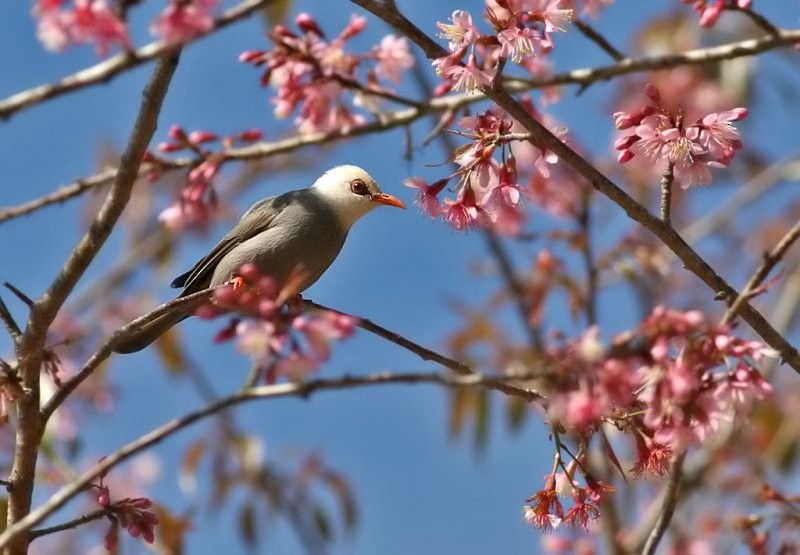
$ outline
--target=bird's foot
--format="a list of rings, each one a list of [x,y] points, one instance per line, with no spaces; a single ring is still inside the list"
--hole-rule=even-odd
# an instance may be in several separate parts
[[[246,283],[244,279],[240,276],[235,276],[230,280],[230,284],[234,290],[237,289],[244,287]]]

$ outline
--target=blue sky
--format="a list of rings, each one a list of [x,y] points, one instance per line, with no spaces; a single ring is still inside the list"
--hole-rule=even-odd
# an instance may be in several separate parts
[[[233,411],[238,425],[263,438],[267,455],[279,462],[304,451],[318,452],[328,464],[344,472],[356,492],[360,517],[355,533],[334,543],[332,554],[459,553],[537,553],[540,535],[522,522],[523,499],[538,489],[551,464],[551,446],[536,409],[522,430],[512,433],[506,426],[501,397],[493,394],[488,445],[477,452],[470,437],[452,438],[448,431],[449,392],[430,385],[415,385],[319,393],[308,400],[291,399],[248,404]],[[458,322],[454,299],[479,307],[499,284],[495,278],[474,276],[469,267],[488,258],[479,234],[460,234],[415,212],[384,209],[373,212],[357,224],[337,262],[305,295],[315,301],[369,318],[420,343],[440,350]],[[119,148],[126,142],[150,64],[103,84],[27,110],[0,124],[0,206],[16,205],[95,171],[97,156],[107,142]],[[267,91],[258,86],[259,72],[237,61],[240,51],[266,48],[261,19],[252,18],[191,46],[185,52],[164,106],[154,143],[164,140],[170,124],[226,134],[253,127],[262,128],[267,139],[281,138],[288,126],[273,120]],[[88,457],[98,456],[203,403],[183,381],[169,377],[151,352],[113,359],[113,380],[119,393],[117,410],[104,418],[84,421]],[[402,129],[317,149],[302,150],[303,169],[276,180],[265,179],[233,203],[237,213],[262,197],[307,185],[324,169],[339,162],[361,165],[371,172],[385,190],[409,202],[413,194],[401,184],[407,176],[440,177],[441,169],[426,167],[445,158],[437,145],[415,151],[411,160],[404,160],[405,135]],[[12,282],[33,297],[42,292],[82,231],[83,200],[73,201],[0,225],[0,245],[4,256],[0,280]],[[59,56],[45,51],[37,41],[28,2],[0,3],[1,98],[96,63],[93,49],[77,47]],[[362,332],[339,347],[319,378],[388,370],[399,372],[437,370],[436,366],[374,336]],[[601,82],[576,99],[571,88],[553,111],[595,155],[609,154],[611,141],[610,97],[616,87]],[[194,319],[181,325],[184,341],[220,394],[236,390],[249,372],[248,362],[229,345],[211,346],[211,338],[219,326]],[[205,500],[179,492],[174,468],[187,444],[210,429],[210,423],[196,425],[155,448],[165,464],[153,497],[179,513]],[[235,512],[224,509],[216,513],[199,509],[187,553],[244,552],[236,539]],[[596,25],[622,49],[630,44],[630,31],[651,14],[665,12],[679,2],[618,0]],[[459,3],[406,0],[399,3],[407,15],[429,34],[458,7],[480,13],[479,1]],[[609,63],[605,57],[574,32],[557,38],[554,58],[559,70]],[[295,1],[291,13],[311,11],[326,31],[335,34],[358,8],[346,1]],[[231,224],[228,220],[205,235],[186,237],[171,274],[178,275],[200,257]],[[603,324],[615,330],[634,324],[630,298],[616,289],[601,297]],[[265,523],[263,552],[294,553],[300,548],[289,527],[281,520]],[[776,158],[795,149],[780,132],[765,133],[768,123],[753,121],[747,124],[763,150]],[[84,288],[113,264],[126,244],[124,233],[116,232],[78,289]],[[155,302],[169,299],[171,275],[143,271],[138,283],[151,291]],[[145,27],[162,3],[152,1],[134,10],[134,43],[149,42]],[[774,21],[798,21],[795,2],[756,2]],[[354,45],[367,48],[388,31],[370,15],[368,29]],[[627,222],[619,212],[603,204],[614,225],[596,237],[600,245]],[[693,198],[700,210],[724,198],[724,190],[698,192]],[[549,306],[548,323],[569,329],[571,324],[564,308]],[[531,264],[537,244],[513,251],[519,265]],[[501,317],[508,334],[520,334],[513,311]],[[534,213],[530,225],[535,232],[545,230],[553,221]],[[760,101],[780,100],[780,92],[766,87]],[[418,142],[431,124],[423,123],[411,129]],[[773,58],[765,61],[766,70],[783,66]],[[20,306],[12,303],[16,314],[25,319]],[[413,84],[402,89],[413,96]],[[10,349],[2,339],[0,353]],[[162,207],[171,200],[162,194]]]

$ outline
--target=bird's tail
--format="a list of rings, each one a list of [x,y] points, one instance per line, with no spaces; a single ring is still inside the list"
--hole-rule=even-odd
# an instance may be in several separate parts
[[[191,308],[187,311],[179,311],[166,314],[150,322],[135,330],[126,338],[121,342],[113,347],[113,351],[117,353],[124,354],[140,351],[149,345],[169,329],[191,315],[195,308]]]

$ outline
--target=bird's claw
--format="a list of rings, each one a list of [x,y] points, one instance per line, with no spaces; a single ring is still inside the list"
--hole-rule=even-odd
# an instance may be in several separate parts
[[[245,286],[245,280],[240,276],[235,276],[230,280],[230,284],[234,290],[237,289],[241,288]]]

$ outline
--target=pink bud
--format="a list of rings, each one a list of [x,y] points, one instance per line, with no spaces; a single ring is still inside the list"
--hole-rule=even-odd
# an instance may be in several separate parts
[[[650,83],[648,83],[645,88],[645,93],[651,100],[655,104],[660,104],[660,94],[656,86]]]
[[[245,63],[263,63],[267,54],[266,52],[252,50],[254,51],[246,51],[242,52],[239,56],[239,61]]]
[[[189,134],[189,141],[194,144],[198,144],[217,140],[217,135],[213,133],[204,131],[194,131]]]
[[[186,135],[182,128],[178,124],[173,124],[170,128],[168,132],[168,136],[173,139],[179,141],[186,141]]]
[[[99,494],[97,498],[97,503],[101,506],[105,507],[109,506],[110,502],[110,500],[109,496],[107,492],[102,492],[104,493]]]
[[[167,142],[161,142],[157,148],[162,152],[174,152],[182,150],[186,147],[182,144],[178,144]]]
[[[353,16],[350,21],[346,28],[341,32],[338,38],[344,41],[348,40],[363,31],[366,26],[367,22],[366,18],[357,16]]]
[[[263,135],[261,131],[257,129],[251,129],[240,132],[237,137],[240,140],[246,142],[252,142],[257,141],[261,139]]]
[[[621,152],[620,153],[618,157],[618,163],[623,164],[629,161],[634,157],[634,153],[629,150],[625,150]]]
[[[305,33],[314,33],[320,37],[324,36],[317,23],[311,15],[305,12],[301,12],[295,19],[295,24]]]

